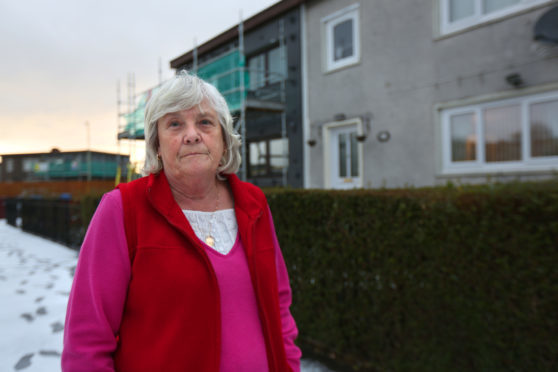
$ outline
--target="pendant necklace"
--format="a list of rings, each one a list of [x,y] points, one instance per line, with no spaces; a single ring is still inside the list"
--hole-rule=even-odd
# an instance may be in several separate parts
[[[211,215],[210,221],[209,224],[209,230],[205,238],[205,243],[209,246],[213,248],[214,248],[215,243],[215,239],[212,235],[212,229],[213,223],[215,219],[215,213],[217,212],[219,204],[219,192],[217,188],[217,190],[216,205],[215,210]]]

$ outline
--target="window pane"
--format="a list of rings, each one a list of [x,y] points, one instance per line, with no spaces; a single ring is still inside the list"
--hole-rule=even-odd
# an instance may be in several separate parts
[[[288,164],[288,139],[276,139],[270,140],[270,156],[271,172],[275,174],[281,174],[283,170]]]
[[[558,156],[558,100],[534,104],[530,105],[530,124],[531,146],[531,156],[535,157],[554,156]]]
[[[449,0],[449,21],[454,22],[467,17],[474,15],[475,11],[474,10],[475,0]]]
[[[455,115],[450,118],[451,148],[451,159],[453,162],[464,161],[472,161],[476,160],[476,148],[477,144],[476,129],[476,119],[474,113],[466,113],[468,114]]]
[[[250,89],[253,90],[257,89],[265,85],[265,54],[261,54],[256,56],[249,59],[248,62],[249,73],[250,83]]]
[[[516,4],[520,3],[521,0],[484,0],[483,3],[483,14],[486,14],[512,6]]]
[[[35,161],[34,159],[24,159],[23,164],[23,171],[26,172],[30,172],[33,170],[33,166]]]
[[[486,109],[484,113],[485,152],[486,161],[491,162],[512,161],[521,160],[521,114],[519,105],[510,105],[501,107]]]
[[[260,142],[253,142],[249,144],[250,160],[249,168],[251,176],[258,176],[267,174],[266,163],[267,153],[266,148],[266,144],[265,140]]]
[[[339,177],[343,178],[347,177],[347,137],[346,133],[343,133],[338,135],[339,146],[338,150],[339,156]]]
[[[358,154],[358,144],[356,138],[356,133],[354,132],[350,134],[350,143],[351,149],[350,147],[351,161],[351,177],[357,177],[359,176],[358,171],[359,173]]]
[[[353,55],[353,19],[349,19],[338,24],[333,27],[334,57],[334,61],[336,61],[349,57]]]
[[[12,159],[7,159],[6,162],[6,169],[7,173],[11,173],[13,171],[14,167],[14,160]]]
[[[280,47],[273,49],[268,52],[269,66],[269,74],[268,79],[269,83],[273,83],[281,81],[286,75],[286,55],[284,60],[281,60],[281,48]]]

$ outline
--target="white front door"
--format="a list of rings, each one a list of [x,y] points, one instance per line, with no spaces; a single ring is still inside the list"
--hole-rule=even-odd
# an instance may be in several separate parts
[[[362,144],[357,141],[357,136],[359,135],[358,124],[331,126],[325,130],[328,130],[329,143],[327,146],[329,154],[326,158],[326,174],[329,173],[326,187],[330,188],[341,189],[359,188],[362,187]]]

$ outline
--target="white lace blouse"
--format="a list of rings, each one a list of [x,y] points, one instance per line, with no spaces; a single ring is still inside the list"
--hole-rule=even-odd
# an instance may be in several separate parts
[[[204,243],[206,238],[209,234],[214,238],[215,242],[213,249],[224,255],[228,254],[231,250],[236,240],[238,231],[238,225],[233,208],[229,209],[219,210],[215,212],[208,212],[189,210],[182,210],[188,220],[198,238]]]

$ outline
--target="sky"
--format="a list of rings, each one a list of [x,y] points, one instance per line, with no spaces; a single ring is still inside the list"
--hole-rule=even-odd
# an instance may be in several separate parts
[[[241,16],[246,19],[272,5],[279,0],[180,0],[135,1],[129,0],[24,0],[0,0],[0,154],[36,152],[47,152],[54,148],[64,151],[92,150],[114,152],[119,150],[116,139],[118,119],[117,102],[117,86],[120,81],[120,100],[127,100],[127,76],[133,72],[137,94],[158,84],[160,74],[164,81],[175,74],[169,66],[171,60],[191,50],[195,44],[202,44],[238,23]],[[120,153],[131,153],[135,159],[143,159],[143,145],[121,140]]]

